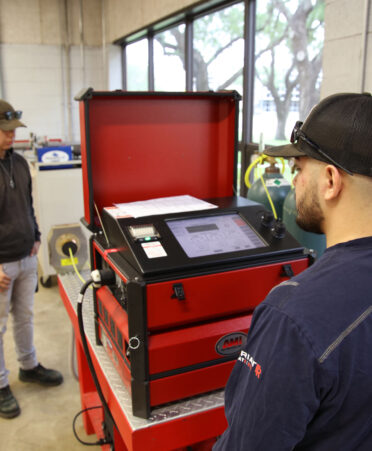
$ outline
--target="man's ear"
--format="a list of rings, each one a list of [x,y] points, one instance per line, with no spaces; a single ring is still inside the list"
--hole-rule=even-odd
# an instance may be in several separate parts
[[[341,192],[343,187],[343,182],[342,175],[339,169],[332,165],[327,165],[324,169],[323,175],[324,177],[324,199],[327,201],[333,200],[337,198]]]

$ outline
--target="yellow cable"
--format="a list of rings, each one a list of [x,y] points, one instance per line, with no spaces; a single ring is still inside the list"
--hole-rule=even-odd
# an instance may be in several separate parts
[[[71,249],[69,246],[69,253],[71,262],[74,269],[77,275],[82,282],[85,283],[85,281],[83,277],[81,275],[77,268],[75,263],[73,254]]]
[[[289,167],[291,168],[290,172],[290,174],[291,180],[290,178],[291,189],[294,189],[294,183],[293,183],[295,176],[295,171],[293,165]]]
[[[249,177],[250,173],[253,168],[254,167],[259,164],[263,164],[268,157],[264,155],[261,155],[249,165],[246,171],[244,178],[245,183],[248,189],[252,186],[251,185],[249,181]],[[259,176],[260,178],[267,197],[273,213],[274,217],[276,220],[278,219],[276,210],[273,202],[262,175],[261,172]],[[281,158],[282,161],[283,171],[284,173],[285,166],[285,162],[283,158]]]
[[[249,181],[249,177],[250,173],[254,166],[261,162],[261,164],[265,161],[266,157],[262,155],[259,157],[250,164],[247,169],[245,173],[244,180],[247,187],[248,188],[252,187]]]
[[[247,187],[248,188],[252,187],[249,181],[249,177],[250,173],[254,166],[257,166],[258,164],[262,164],[269,158],[273,158],[267,156],[263,154],[263,155],[260,156],[249,165],[246,171],[244,179]],[[279,161],[280,160],[282,164],[282,168],[281,173],[284,174],[285,170],[285,159],[281,157],[279,157]],[[256,174],[255,172],[255,177],[253,178],[256,178]],[[257,170],[257,167],[254,169]]]
[[[285,170],[285,159],[282,157],[277,157],[282,163],[282,169],[281,173],[284,174]]]
[[[264,189],[271,207],[275,220],[277,220],[278,219],[276,210],[273,202],[266,185],[264,180],[262,174],[260,174],[260,178]]]

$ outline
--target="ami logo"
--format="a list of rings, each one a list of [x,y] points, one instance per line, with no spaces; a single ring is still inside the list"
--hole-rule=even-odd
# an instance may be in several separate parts
[[[241,331],[236,333],[232,333],[224,336],[219,339],[215,347],[216,351],[219,355],[226,356],[231,356],[238,353],[245,344],[246,343],[247,335]]]

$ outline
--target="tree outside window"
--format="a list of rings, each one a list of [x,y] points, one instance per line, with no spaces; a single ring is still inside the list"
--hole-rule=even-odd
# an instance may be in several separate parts
[[[242,118],[247,123],[253,123],[253,136],[247,138],[258,143],[262,138],[268,145],[287,141],[296,120],[305,118],[310,110],[319,100],[322,75],[322,53],[324,37],[324,0],[256,0],[256,20],[255,53],[252,57],[255,68],[253,117]],[[244,7],[247,2],[240,2],[195,19],[193,25],[193,90],[199,91],[234,89],[243,95],[244,51]],[[155,90],[185,90],[185,72],[186,68],[185,47],[185,24],[154,35],[154,68]],[[147,76],[147,39],[127,46],[128,80],[128,89],[148,89]]]
[[[242,94],[243,80],[244,50],[244,3],[239,3],[234,5],[204,16],[194,21],[193,64],[193,87],[195,91],[234,89]]]
[[[324,37],[324,0],[274,0],[266,1],[257,1],[255,52],[255,75],[253,133],[253,141],[258,142],[261,136],[266,143],[275,144],[288,140],[295,121],[299,119],[304,120],[312,107],[319,101],[322,72],[322,53]]]

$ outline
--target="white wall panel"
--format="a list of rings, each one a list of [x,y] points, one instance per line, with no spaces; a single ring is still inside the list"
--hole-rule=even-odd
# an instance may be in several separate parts
[[[323,80],[321,90],[321,98],[334,93],[350,91],[355,92],[360,92],[363,67],[362,63],[363,59],[362,49],[363,47],[363,35],[365,20],[365,10],[366,0],[330,0],[326,1],[325,16],[325,40],[323,60]],[[372,61],[371,33],[372,29],[372,7],[370,7],[369,24],[369,42],[366,52],[366,69],[365,90],[372,90],[372,73],[371,69]]]
[[[39,136],[61,137],[61,131],[60,127],[62,116],[61,104],[62,88],[60,61],[60,54],[61,50],[59,46],[47,46],[12,44],[5,44],[1,45],[3,83],[4,91],[3,95],[15,108],[23,110],[23,119],[28,128],[17,130],[17,139],[27,139],[31,131]]]
[[[62,54],[63,48],[59,46],[8,44],[1,44],[3,86],[4,90],[3,95],[15,108],[23,110],[23,116],[27,129],[21,128],[17,130],[17,139],[27,139],[31,131],[39,138],[46,136],[53,139],[68,140],[68,132],[66,122],[66,109],[65,94],[66,90]],[[70,73],[71,85],[71,96],[70,103],[72,111],[72,142],[80,142],[80,129],[78,111],[78,103],[72,98],[82,89],[90,86],[97,90],[103,90],[103,70],[102,49],[98,47],[86,47],[84,51],[84,67],[82,64],[80,46],[73,46],[70,53],[71,65]]]
[[[364,9],[363,5],[365,0],[356,0],[352,1],[348,0],[335,0],[326,2],[325,17],[325,39],[333,40],[348,37],[350,37],[361,34],[361,28],[363,17]]]
[[[340,38],[327,42],[324,49],[323,62],[323,71],[324,75],[322,85],[322,97],[338,92],[343,91],[354,92],[359,90],[360,75],[361,53],[360,45],[361,41],[360,35],[350,37]]]

